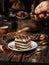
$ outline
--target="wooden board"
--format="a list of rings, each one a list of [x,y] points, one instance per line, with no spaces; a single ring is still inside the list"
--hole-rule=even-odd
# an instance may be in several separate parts
[[[11,65],[15,65],[13,64],[17,65],[21,65],[22,53],[16,52],[12,54],[14,55],[13,56],[11,60]]]

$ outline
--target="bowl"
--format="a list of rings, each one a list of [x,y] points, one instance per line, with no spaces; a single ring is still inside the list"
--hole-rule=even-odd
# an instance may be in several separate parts
[[[0,27],[0,34],[6,34],[8,31],[8,26],[4,26]]]
[[[16,15],[17,19],[24,19],[28,17],[28,13],[23,11],[19,11],[19,13],[18,11]]]

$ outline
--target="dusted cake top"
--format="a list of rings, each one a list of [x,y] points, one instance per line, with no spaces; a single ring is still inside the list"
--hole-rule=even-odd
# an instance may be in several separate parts
[[[20,34],[16,36],[15,41],[17,42],[26,43],[24,42],[29,42],[30,41],[30,37],[26,35],[22,34]]]

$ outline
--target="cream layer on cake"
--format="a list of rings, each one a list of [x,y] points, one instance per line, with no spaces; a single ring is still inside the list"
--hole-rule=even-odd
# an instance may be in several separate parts
[[[26,36],[22,36],[18,38],[17,36],[15,39],[15,47],[18,49],[27,49],[31,48],[31,42],[30,37],[25,35]]]

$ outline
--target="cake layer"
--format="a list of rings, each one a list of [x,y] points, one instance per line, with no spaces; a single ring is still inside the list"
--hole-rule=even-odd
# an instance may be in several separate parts
[[[27,49],[31,48],[31,41],[30,43],[31,40],[29,36],[28,35],[20,34],[16,36],[15,41],[15,47],[18,49]]]
[[[26,46],[28,47],[20,46],[16,45],[15,47],[18,49],[28,49],[32,48],[31,45]]]
[[[15,41],[18,42],[25,43],[30,41],[30,38],[26,39],[19,39],[15,38]]]
[[[15,41],[15,45],[23,46],[27,46],[31,44],[31,42],[26,43],[16,42]]]
[[[32,46],[30,45],[26,46],[22,46],[16,45],[16,47],[24,48],[28,48]]]

